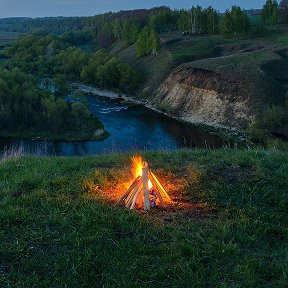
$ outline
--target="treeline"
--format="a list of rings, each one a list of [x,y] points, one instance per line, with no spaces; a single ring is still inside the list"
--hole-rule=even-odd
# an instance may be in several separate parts
[[[32,33],[39,35],[44,35],[51,33],[61,35],[62,39],[74,45],[85,43],[92,43],[99,48],[107,48],[117,41],[122,41],[126,46],[137,43],[137,51],[139,56],[150,54],[156,54],[160,43],[159,34],[170,31],[176,30],[180,31],[184,34],[198,35],[203,34],[242,35],[247,33],[251,30],[250,18],[245,11],[238,6],[234,6],[230,9],[221,14],[212,7],[204,8],[200,6],[194,6],[190,9],[172,10],[164,6],[148,10],[143,9],[128,11],[122,11],[115,13],[111,12],[91,17],[61,18],[44,18],[40,19],[18,18],[0,19],[0,30]],[[276,24],[280,22],[288,22],[288,0],[281,0],[279,4],[276,0],[267,0],[263,7],[262,14],[263,24]]]
[[[90,114],[89,110],[84,104],[78,103],[69,103],[61,98],[52,94],[50,90],[44,89],[39,87],[38,79],[23,72],[18,68],[14,68],[10,70],[4,69],[0,69],[0,129],[6,131],[35,131],[57,133],[64,133],[68,131],[84,131],[88,135],[89,131],[92,136],[96,128],[103,128],[102,124]]]
[[[238,7],[234,6],[231,11],[226,11],[224,18],[211,6],[205,9],[199,6],[193,7],[187,10],[172,10],[164,6],[148,10],[144,9],[129,11],[121,11],[117,13],[107,13],[90,17],[68,18],[54,18],[32,19],[22,18],[0,19],[0,30],[39,34],[45,35],[46,33],[62,34],[63,39],[73,44],[85,43],[92,42],[99,47],[109,47],[116,41],[120,40],[127,45],[133,44],[146,33],[148,29],[152,30],[157,34],[170,31],[177,30],[195,35],[202,34],[233,33],[235,29],[228,28],[233,25],[238,25],[241,20],[245,21],[245,24],[241,23],[242,27],[236,30],[241,31],[245,33],[248,29],[248,18],[243,16],[247,14]],[[140,36],[139,36],[145,27],[146,31]],[[232,18],[239,17],[239,10],[241,18],[234,19]],[[221,25],[222,18],[225,24]],[[153,48],[149,50],[153,54]],[[149,41],[151,35],[146,39]],[[246,29],[242,29],[243,25]]]
[[[265,4],[262,9],[262,20],[264,24],[269,25],[275,25],[279,23],[283,23],[288,24],[288,0],[281,0],[278,4],[278,1],[274,0],[267,0]]]
[[[82,22],[84,18],[80,17],[55,17],[37,18],[35,19],[23,17],[16,17],[14,18],[4,18],[0,19],[0,31],[24,33],[47,34],[55,34],[60,35],[68,31],[75,30],[83,30],[84,27]]]
[[[133,92],[138,86],[140,82],[140,76],[127,64],[122,63],[117,57],[104,50],[100,50],[94,53],[87,53],[79,48],[73,46],[53,35],[45,36],[29,35],[27,36],[21,36],[15,44],[4,51],[5,55],[11,59],[5,66],[19,67],[23,71],[37,75],[58,77],[56,79],[63,79],[62,84],[66,81],[82,81],[100,87],[118,90],[122,92]],[[64,85],[58,85],[63,87]],[[63,88],[58,90],[64,90]]]

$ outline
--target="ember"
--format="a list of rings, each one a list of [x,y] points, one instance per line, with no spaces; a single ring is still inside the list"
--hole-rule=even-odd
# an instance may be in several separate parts
[[[134,177],[134,181],[127,191],[125,193],[118,201],[115,205],[125,204],[125,207],[131,210],[135,208],[140,209],[149,210],[152,208],[165,205],[164,200],[171,201],[171,199],[153,172],[149,168],[147,163],[143,161],[140,156],[132,157],[132,173]]]

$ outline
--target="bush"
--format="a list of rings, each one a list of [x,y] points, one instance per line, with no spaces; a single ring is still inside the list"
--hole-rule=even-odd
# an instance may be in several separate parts
[[[250,136],[251,140],[265,144],[267,144],[268,136],[274,135],[278,135],[288,139],[288,112],[286,107],[275,106],[271,106],[263,112],[261,116],[252,126],[250,130]]]

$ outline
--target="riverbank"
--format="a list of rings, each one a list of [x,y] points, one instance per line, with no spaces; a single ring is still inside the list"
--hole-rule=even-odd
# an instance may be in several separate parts
[[[255,146],[255,144],[248,140],[245,131],[241,131],[234,128],[229,127],[222,125],[213,124],[203,121],[196,117],[180,117],[174,114],[170,113],[164,109],[166,107],[155,107],[148,101],[144,99],[136,99],[131,96],[126,94],[98,88],[93,86],[75,82],[70,84],[70,88],[77,89],[84,93],[91,94],[112,99],[121,99],[129,103],[137,105],[142,105],[148,109],[152,110],[156,112],[164,115],[168,117],[184,123],[191,124],[200,129],[213,135],[216,135],[220,137],[226,142],[233,145],[234,144],[241,146],[250,147],[248,148]]]
[[[91,129],[87,130],[80,130],[61,132],[57,133],[53,132],[41,131],[26,130],[14,131],[0,130],[0,137],[14,138],[32,140],[55,141],[81,142],[88,141],[100,141],[105,139],[109,136],[109,132],[105,131],[103,126],[98,119],[94,118],[96,119],[91,119]]]

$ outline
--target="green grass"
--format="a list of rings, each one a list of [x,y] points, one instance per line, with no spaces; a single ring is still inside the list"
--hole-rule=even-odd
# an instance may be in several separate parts
[[[220,36],[206,36],[204,37],[188,37],[188,38],[178,42],[169,44],[169,43],[165,46],[170,52],[172,56],[174,62],[177,64],[199,60],[219,56],[218,45],[223,44],[230,41]]]
[[[185,208],[178,207],[172,211],[161,209],[148,215],[127,211],[123,208],[115,208],[101,196],[100,189],[110,193],[123,181],[127,181],[130,167],[129,155],[116,155],[76,158],[46,158],[26,157],[4,161],[0,166],[0,287],[179,287],[287,287],[288,228],[287,223],[288,187],[288,154],[275,151],[205,150],[180,150],[173,152],[148,152],[143,154],[167,188],[174,191],[171,195],[178,204],[185,203]]]
[[[137,57],[136,50],[134,46],[125,47],[122,43],[118,42],[112,49],[111,52],[116,54],[121,60],[131,65],[135,69],[137,70],[142,77],[142,83],[144,84],[139,87],[139,92],[137,96],[141,97],[146,99],[153,96],[155,91],[159,86],[161,82],[165,80],[165,79],[171,71],[173,66],[171,54],[165,49],[161,49],[157,55],[158,56]]]
[[[256,25],[261,25],[263,23],[262,18],[262,16],[260,15],[253,15],[249,17],[250,19],[251,25],[255,26]]]

